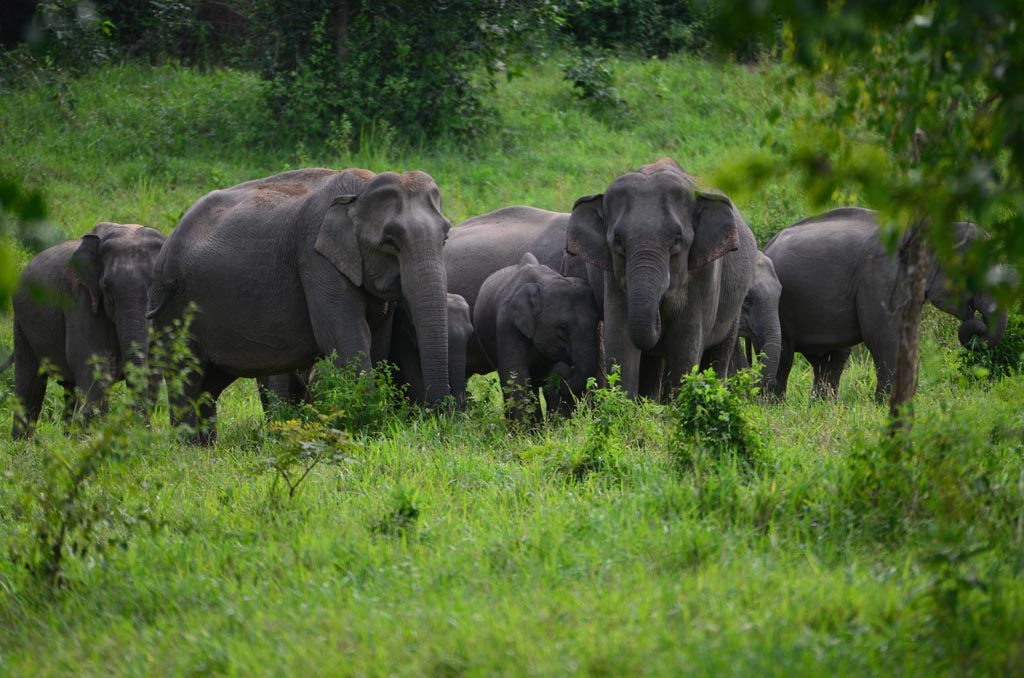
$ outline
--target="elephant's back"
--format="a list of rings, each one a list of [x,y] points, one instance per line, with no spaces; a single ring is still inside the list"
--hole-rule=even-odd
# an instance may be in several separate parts
[[[464,296],[471,307],[475,306],[477,295],[482,284],[491,274],[503,268],[516,265],[525,253],[530,252],[542,264],[558,270],[563,256],[569,215],[527,206],[511,206],[465,220],[452,228],[444,250],[444,259],[449,281],[449,291]]]

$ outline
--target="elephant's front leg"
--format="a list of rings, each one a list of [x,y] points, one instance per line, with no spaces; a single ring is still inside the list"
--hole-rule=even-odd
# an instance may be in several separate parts
[[[623,291],[614,280],[610,273],[606,273],[604,301],[604,335],[605,371],[610,376],[617,365],[619,373],[619,385],[629,397],[635,399],[639,393],[641,352],[635,345],[629,335],[626,297]]]
[[[354,363],[358,365],[361,372],[369,373],[372,367],[373,338],[367,317],[368,294],[356,288],[344,289],[331,289],[323,285],[308,296],[309,312],[315,341],[322,355],[331,356],[335,366],[342,368]]]
[[[680,320],[666,326],[663,336],[662,347],[665,357],[665,392],[670,394],[677,390],[682,379],[686,375],[696,366],[700,366],[703,355],[703,331],[699,322],[684,322]],[[727,346],[729,356],[736,338],[733,334],[730,342]]]
[[[530,377],[530,358],[532,347],[529,339],[517,331],[500,334],[497,343],[497,369],[503,394],[505,398],[507,415],[510,420],[519,421],[535,416],[537,410]]]

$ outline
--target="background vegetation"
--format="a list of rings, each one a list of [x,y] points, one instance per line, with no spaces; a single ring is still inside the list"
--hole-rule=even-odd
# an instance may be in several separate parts
[[[977,370],[956,345],[955,320],[926,310],[916,426],[894,448],[882,434],[887,413],[872,401],[874,375],[866,354],[855,351],[836,404],[809,401],[810,368],[798,362],[786,403],[764,404],[703,374],[687,379],[675,405],[631,404],[614,386],[594,393],[575,418],[522,431],[504,421],[491,381],[477,378],[467,413],[443,419],[367,398],[352,376],[329,380],[319,410],[287,412],[265,421],[251,381],[239,381],[222,398],[219,444],[209,449],[177,444],[163,408],[146,428],[118,396],[110,418],[91,432],[62,433],[56,391],[49,394],[38,436],[32,443],[0,442],[0,673],[7,675],[443,675],[526,674],[589,675],[1016,675],[1024,668],[1024,428],[1018,370],[1001,371],[1021,350]],[[166,62],[137,48],[139,59],[112,58],[81,71],[30,68],[10,56],[0,117],[1,174],[17,179],[19,197],[42,191],[57,238],[77,236],[101,220],[145,223],[169,233],[184,210],[208,190],[302,166],[424,169],[436,178],[452,222],[517,202],[565,212],[576,197],[601,190],[620,173],[665,155],[718,184],[741,174],[741,158],[763,143],[796,144],[791,122],[813,109],[811,95],[780,96],[780,65],[712,64],[686,53],[659,59],[558,49],[519,65],[522,77],[496,80],[482,96],[494,120],[470,142],[441,134],[427,143],[392,126],[339,127],[318,139],[278,133],[273,82],[248,69]],[[812,210],[798,177],[771,175],[737,200],[760,242]],[[0,373],[0,432],[10,429],[12,372]],[[43,244],[15,236],[14,264],[22,266]],[[566,73],[573,64],[582,69],[606,96],[591,95]],[[825,198],[831,205],[864,202],[853,189],[837,186]],[[0,346],[10,347],[10,320],[0,321]]]

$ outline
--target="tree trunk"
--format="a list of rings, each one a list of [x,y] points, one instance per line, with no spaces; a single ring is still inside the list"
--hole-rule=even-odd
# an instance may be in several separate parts
[[[890,396],[889,414],[890,418],[889,431],[892,436],[908,431],[912,426],[912,412],[905,406],[913,400],[916,393],[920,328],[925,297],[926,275],[928,264],[925,236],[928,222],[926,217],[918,217],[903,238],[899,250],[896,286],[893,296],[896,312],[898,342],[895,371]]]

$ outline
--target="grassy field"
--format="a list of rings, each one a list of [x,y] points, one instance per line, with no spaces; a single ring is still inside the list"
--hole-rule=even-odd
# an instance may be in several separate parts
[[[48,675],[591,675],[1020,675],[1024,670],[1024,377],[979,380],[960,368],[954,319],[927,309],[916,428],[898,450],[883,444],[884,409],[872,401],[874,379],[868,355],[855,351],[838,403],[809,401],[810,368],[798,361],[786,403],[740,402],[766,452],[751,470],[730,457],[679,464],[679,415],[670,407],[629,403],[610,391],[569,420],[520,431],[504,422],[486,380],[474,380],[471,408],[448,419],[422,413],[382,420],[372,433],[355,434],[345,462],[316,467],[292,497],[265,461],[285,445],[265,421],[251,381],[238,381],[222,398],[219,444],[210,449],[177,444],[162,409],[146,429],[119,402],[99,432],[64,436],[52,391],[34,443],[0,443],[0,675]],[[616,63],[625,110],[611,120],[580,105],[553,57],[496,90],[500,126],[475,144],[442,143],[430,149],[413,148],[383,129],[355,143],[340,137],[324,148],[283,148],[270,127],[257,80],[241,73],[123,66],[5,96],[0,111],[0,170],[46,192],[52,221],[65,237],[77,236],[101,220],[144,223],[169,233],[184,210],[207,191],[291,168],[317,166],[427,171],[438,181],[451,222],[513,203],[567,211],[577,197],[603,190],[618,174],[668,154],[693,174],[710,177],[769,135],[786,142],[788,114],[770,126],[764,113],[781,102],[770,69],[707,64],[693,59]],[[796,185],[779,180],[737,201],[761,242],[809,212]],[[69,515],[94,529],[73,531],[77,549],[62,561],[64,585],[53,590],[28,573],[46,559],[35,533]],[[108,454],[79,496],[63,502],[70,470],[99,449]],[[3,403],[0,431],[10,430],[12,373],[0,375]],[[10,317],[0,320],[0,345],[10,346]]]

